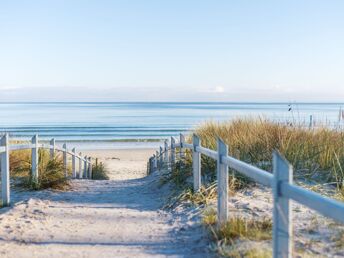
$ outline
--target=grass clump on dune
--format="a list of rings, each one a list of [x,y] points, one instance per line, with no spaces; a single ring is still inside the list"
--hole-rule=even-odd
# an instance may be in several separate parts
[[[232,241],[238,239],[244,239],[257,241],[264,240],[270,240],[272,237],[272,223],[271,219],[264,218],[255,220],[256,219],[248,219],[243,217],[237,216],[230,217],[228,221],[219,227],[216,226],[217,220],[216,210],[211,209],[211,210],[206,211],[203,217],[203,223],[208,226],[209,226],[213,236],[217,241],[221,241],[225,240],[228,241]]]
[[[200,137],[202,146],[217,151],[217,138],[220,137],[228,146],[230,156],[268,171],[272,171],[272,152],[277,149],[292,165],[294,169],[294,178],[300,183],[308,185],[310,181],[316,184],[332,185],[337,187],[337,198],[344,200],[344,130],[325,127],[310,128],[307,126],[288,123],[279,123],[264,119],[238,119],[226,122],[208,122],[195,129],[194,133]],[[220,227],[216,227],[217,216],[215,211],[206,212],[203,218],[203,222],[209,229],[214,240],[216,252],[221,255],[228,257],[271,257],[271,235],[272,223],[270,219],[247,219],[243,217],[231,217],[228,222]],[[182,160],[184,171],[177,167],[172,166],[169,177],[170,181],[184,188],[183,192],[178,196],[179,201],[187,201],[199,206],[206,206],[216,198],[216,161],[204,155],[201,156],[202,180],[202,186],[200,191],[195,194],[192,190],[192,160],[190,151],[186,151],[186,158]],[[238,190],[249,186],[252,181],[238,173],[230,169],[229,174],[229,190],[233,193]],[[188,137],[187,142],[192,143],[192,138]]]
[[[49,151],[40,149],[38,153],[38,176],[37,180],[33,180],[31,172],[32,165],[31,158],[31,150],[23,150],[15,151],[11,152],[10,157],[10,164],[11,176],[19,186],[27,188],[34,190],[39,190],[48,188],[63,189],[68,186],[67,178],[65,176],[64,167],[63,162],[61,157],[56,156],[52,159],[50,159]]]
[[[262,246],[258,243],[269,242],[272,238],[272,223],[271,219],[264,218],[260,219],[248,219],[240,216],[230,217],[227,222],[219,227],[216,225],[217,221],[217,215],[215,210],[212,209],[205,212],[203,218],[203,222],[208,228],[211,233],[212,237],[215,242],[213,249],[222,256],[227,257],[271,257],[271,250],[266,246]]]
[[[237,119],[232,121],[219,123],[213,122],[209,122],[204,124],[194,131],[201,139],[202,146],[216,150],[217,137],[220,137],[229,147],[229,154],[236,158],[264,169],[272,171],[272,154],[273,150],[278,150],[293,165],[295,177],[313,179],[337,184],[337,186],[342,187],[344,176],[344,131],[333,129],[326,127],[320,127],[312,129],[301,125],[294,125],[278,123],[263,119]],[[216,163],[208,159],[202,159],[202,166],[205,166],[204,170],[215,172]]]
[[[105,166],[101,161],[99,164],[97,160],[96,163],[92,165],[92,179],[97,180],[109,180],[108,172]]]

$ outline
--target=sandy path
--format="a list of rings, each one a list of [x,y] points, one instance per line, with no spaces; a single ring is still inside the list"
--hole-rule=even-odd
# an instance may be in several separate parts
[[[65,192],[42,191],[38,192],[23,192],[13,194],[14,207],[1,209],[0,222],[0,257],[98,257],[206,257],[205,251],[205,241],[201,227],[189,222],[188,214],[174,214],[159,210],[167,194],[157,187],[158,181],[157,176],[142,177],[145,173],[145,162],[152,151],[141,150],[137,151],[128,151],[108,152],[100,151],[91,153],[105,161],[111,173],[112,180],[106,181],[73,180],[72,190]],[[139,158],[134,160],[134,155]]]

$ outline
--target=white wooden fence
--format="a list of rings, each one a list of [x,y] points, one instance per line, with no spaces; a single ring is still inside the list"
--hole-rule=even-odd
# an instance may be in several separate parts
[[[38,139],[38,135],[33,136],[32,139],[31,144],[10,144],[9,135],[5,134],[6,135],[2,136],[0,142],[1,170],[2,206],[10,206],[10,162],[9,157],[10,151],[23,150],[27,149],[31,149],[31,153],[32,167],[31,173],[33,180],[38,180],[39,173],[38,166],[38,150],[41,148],[50,150],[50,158],[53,159],[58,151],[62,152],[65,176],[68,177],[68,155],[72,155],[72,178],[92,178],[92,167],[91,158],[86,156],[82,158],[82,154],[77,155],[75,147],[71,151],[67,149],[67,145],[64,143],[62,148],[56,145],[54,139],[50,140],[50,144],[39,143]],[[77,171],[76,163],[77,159],[79,159],[79,170]]]
[[[180,155],[184,155],[184,149],[189,149],[192,151],[193,183],[193,188],[195,192],[200,191],[201,181],[201,154],[209,157],[217,161],[217,178],[218,196],[217,207],[218,225],[225,223],[228,219],[228,167],[244,175],[261,184],[272,188],[273,196],[273,257],[292,257],[292,249],[293,240],[291,199],[316,211],[325,216],[344,223],[344,204],[293,184],[293,169],[286,159],[280,155],[276,150],[273,154],[273,174],[236,159],[228,155],[228,146],[219,138],[217,142],[217,151],[212,150],[202,147],[200,139],[197,135],[193,135],[193,140],[192,144],[185,142],[185,138],[181,133],[179,143],[172,137],[170,146],[168,146],[168,141],[165,141],[164,148],[160,147],[160,151],[158,152],[149,159],[149,173],[161,169],[163,163],[169,160],[169,157],[175,157],[177,147],[180,151]]]

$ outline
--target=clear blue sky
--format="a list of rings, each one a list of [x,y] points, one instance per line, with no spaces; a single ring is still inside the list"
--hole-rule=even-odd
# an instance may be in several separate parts
[[[246,1],[156,0],[108,0],[52,0],[32,1],[1,0],[0,5],[0,101],[11,100],[55,100],[158,101],[313,101],[344,101],[344,1],[289,0],[285,1]]]

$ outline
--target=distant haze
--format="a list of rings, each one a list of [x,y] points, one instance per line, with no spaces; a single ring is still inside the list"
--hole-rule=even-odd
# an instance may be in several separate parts
[[[195,1],[160,1],[156,0],[106,1],[61,0],[43,1],[34,0],[30,1],[0,1],[0,101],[263,101],[303,101],[338,102],[344,100],[344,1],[291,0],[287,1]]]

